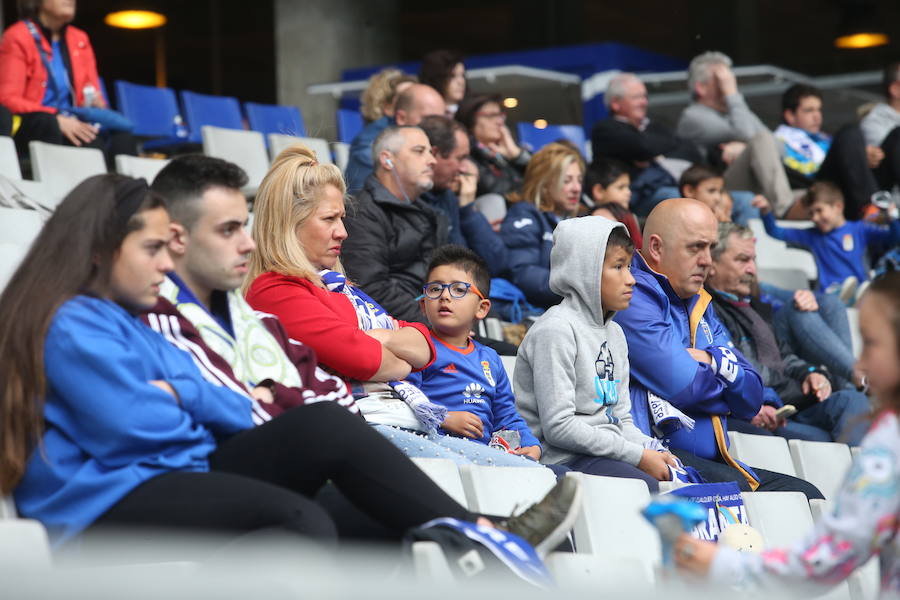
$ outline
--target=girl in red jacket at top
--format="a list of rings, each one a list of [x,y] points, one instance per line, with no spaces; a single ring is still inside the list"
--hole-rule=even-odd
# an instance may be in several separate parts
[[[422,370],[433,362],[434,348],[424,324],[396,321],[344,276],[339,257],[347,232],[343,225],[345,184],[339,168],[318,162],[313,151],[298,145],[285,150],[276,158],[258,190],[254,204],[253,238],[258,246],[252,256],[245,284],[246,300],[254,309],[277,316],[292,338],[314,349],[322,365],[344,377],[351,385],[358,404],[367,421],[409,456],[449,458],[457,463],[527,467],[539,464],[478,443],[442,434],[420,418],[416,403],[427,398],[407,383],[397,384],[413,370]],[[412,387],[412,398],[405,390]]]
[[[122,131],[105,131],[102,135],[95,125],[81,121],[70,111],[74,107],[106,107],[101,90],[94,52],[87,34],[70,24],[75,16],[76,0],[19,0],[19,11],[22,18],[7,29],[0,40],[0,104],[11,113],[21,117],[21,122],[15,132],[14,138],[20,155],[26,155],[29,141],[97,147],[106,150],[109,157],[118,154],[135,154],[135,143],[130,133]]]

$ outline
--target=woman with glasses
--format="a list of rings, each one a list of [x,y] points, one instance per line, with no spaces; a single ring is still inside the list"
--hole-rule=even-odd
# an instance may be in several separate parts
[[[434,361],[435,349],[425,325],[398,321],[344,276],[340,261],[341,245],[348,236],[343,224],[345,185],[338,167],[319,163],[311,149],[296,145],[280,153],[262,182],[255,199],[253,237],[258,246],[252,258],[245,288],[247,301],[254,309],[276,315],[294,339],[314,349],[322,365],[346,378],[367,421],[409,456],[450,458],[459,464],[521,465],[530,461],[470,441],[443,435],[437,430],[447,411],[431,402],[416,388],[403,380],[413,371],[424,369]]]
[[[506,123],[506,116],[499,96],[479,95],[463,100],[455,116],[468,130],[471,138],[471,155],[478,167],[479,173],[477,196],[493,193],[505,196],[521,188],[525,169],[531,157],[530,153],[516,144]]]

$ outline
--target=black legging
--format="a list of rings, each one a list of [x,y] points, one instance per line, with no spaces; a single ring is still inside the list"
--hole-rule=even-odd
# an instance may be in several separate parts
[[[63,135],[58,124],[57,115],[45,112],[21,113],[21,123],[14,137],[17,150],[20,156],[28,155],[28,145],[30,141],[40,141],[53,144],[64,145],[72,145],[70,141]],[[131,132],[103,130],[92,142],[83,144],[82,147],[90,147],[102,150],[105,156],[108,169],[114,169],[114,157],[119,154],[136,155],[137,145]]]
[[[324,402],[295,408],[262,425],[240,433],[221,443],[209,457],[210,473],[179,472],[162,475],[141,484],[94,523],[93,531],[113,526],[202,529],[226,532],[247,533],[263,529],[274,529],[326,540],[336,538],[335,524],[320,506],[309,499],[330,480],[358,509],[397,534],[437,517],[453,517],[471,521],[477,518],[454,501],[400,451],[361,419],[334,403]]]

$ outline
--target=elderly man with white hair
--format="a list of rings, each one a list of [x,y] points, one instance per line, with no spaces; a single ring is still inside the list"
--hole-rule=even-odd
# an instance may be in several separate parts
[[[632,185],[631,210],[645,217],[660,200],[678,196],[677,178],[681,174],[671,172],[663,158],[675,158],[687,161],[684,166],[701,158],[693,145],[678,138],[665,126],[650,120],[647,115],[648,97],[646,87],[634,73],[621,73],[611,78],[604,96],[604,100],[610,116],[596,123],[592,131],[591,139],[594,158],[604,157],[620,160],[629,166]]]
[[[694,100],[681,114],[676,131],[679,136],[694,143],[711,164],[724,166],[726,187],[730,190],[748,190],[765,196],[774,207],[779,218],[788,214],[795,201],[781,162],[779,145],[770,131],[751,110],[737,87],[736,77],[731,69],[732,60],[721,52],[710,51],[697,56],[691,61],[688,71],[688,86]],[[745,204],[745,199],[736,197],[734,202]]]

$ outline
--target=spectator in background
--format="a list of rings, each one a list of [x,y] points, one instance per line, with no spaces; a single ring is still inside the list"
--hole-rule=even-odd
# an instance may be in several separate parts
[[[731,222],[731,205],[725,197],[724,180],[720,172],[713,168],[703,165],[694,165],[683,173],[679,181],[679,190],[682,197],[695,199],[707,205],[713,212],[719,222]]]
[[[412,84],[399,94],[395,104],[393,117],[387,116],[368,124],[351,143],[350,155],[345,174],[348,192],[355,193],[361,190],[367,178],[372,173],[374,164],[372,147],[375,139],[389,126],[417,126],[426,115],[444,115],[445,105],[441,95],[429,86],[421,84]]]
[[[803,360],[772,325],[776,318],[773,306],[753,293],[756,276],[756,256],[754,234],[749,228],[732,223],[721,223],[719,227],[719,242],[712,252],[713,263],[706,285],[712,296],[712,303],[733,344],[750,362],[760,375],[764,386],[763,405],[757,415],[751,419],[752,428],[737,419],[730,423],[733,430],[758,434],[760,428],[786,438],[828,442],[837,441],[858,445],[865,430],[859,427],[869,410],[868,398],[856,390],[834,390],[827,370]],[[800,412],[787,420],[776,416],[775,411],[786,403],[792,405]],[[820,339],[824,341],[832,332],[823,328]]]
[[[781,145],[784,165],[792,188],[808,188],[816,180],[832,181],[840,187],[845,197],[845,216],[852,221],[861,217],[863,208],[870,203],[871,197],[880,187],[872,169],[877,169],[884,158],[884,153],[878,146],[866,145],[860,126],[854,123],[841,128],[833,138],[822,131],[822,92],[816,88],[805,84],[794,84],[784,92],[782,99],[783,123],[773,132]]]
[[[882,83],[885,101],[876,105],[862,120],[860,124],[866,145],[879,147],[885,155],[875,170],[880,189],[890,189],[900,181],[900,62],[895,62],[888,65],[884,70]]]
[[[594,124],[591,139],[594,159],[609,158],[620,160],[628,166],[632,192],[630,203],[631,210],[640,216],[646,216],[659,201],[677,196],[677,177],[690,163],[699,161],[700,157],[693,145],[680,140],[668,128],[647,118],[648,95],[645,86],[634,73],[621,73],[611,79],[603,97],[610,116]]]
[[[559,303],[560,297],[550,289],[550,256],[553,245],[553,231],[559,222],[576,214],[580,204],[584,164],[579,153],[564,145],[552,143],[545,146],[533,156],[526,170],[522,192],[512,196],[512,203],[501,227],[501,235],[509,251],[509,270],[512,283],[522,290],[529,302],[540,307],[547,307]]]
[[[466,90],[465,68],[461,54],[451,50],[436,50],[424,55],[418,79],[424,84],[429,85],[438,91],[443,96],[446,106],[447,115],[451,117],[457,112],[459,104],[465,96]]]
[[[516,144],[506,123],[506,115],[502,108],[501,99],[498,95],[480,95],[467,98],[461,104],[455,116],[467,129],[471,137],[471,154],[479,169],[477,196],[494,193],[507,197],[521,188],[525,169],[531,156],[529,152]]]
[[[433,208],[446,216],[449,229],[447,238],[449,243],[472,249],[487,262],[492,277],[500,277],[507,268],[507,249],[503,241],[484,216],[474,208],[474,204],[477,181],[477,173],[463,177],[464,170],[463,163],[469,156],[469,139],[464,128],[459,122],[444,116],[429,116],[422,120],[420,127],[428,136],[436,162],[434,168],[433,188],[420,197]],[[455,186],[459,192],[452,191]]]
[[[627,168],[620,160],[598,158],[588,168],[584,179],[583,188],[593,204],[591,214],[603,216],[612,220],[618,221],[624,224],[637,250],[642,247],[642,238],[640,228],[636,216],[630,212],[629,206],[631,197],[630,178]]]
[[[682,112],[677,128],[678,135],[694,143],[706,157],[706,162],[723,166],[726,186],[731,190],[749,190],[763,195],[772,203],[778,216],[786,216],[794,204],[794,198],[782,165],[778,145],[770,131],[749,108],[738,90],[735,76],[731,69],[731,58],[719,52],[706,52],[694,58],[689,67],[688,86],[694,101]]]
[[[423,322],[424,318],[416,301],[427,273],[427,267],[433,250],[447,242],[447,219],[419,197],[433,187],[435,159],[427,135],[418,127],[405,126],[386,128],[375,141],[373,153],[377,160],[375,171],[366,181],[345,221],[348,235],[341,253],[348,277],[363,289],[391,315],[400,320]]]
[[[418,82],[415,76],[406,74],[395,68],[386,68],[370,76],[366,89],[361,96],[361,106],[360,111],[366,123],[370,123],[386,117],[394,117],[394,110],[397,97],[411,85]]]
[[[117,154],[136,154],[136,144],[129,131],[119,131],[82,121],[74,113],[81,107],[107,108],[102,95],[94,52],[87,33],[71,25],[75,16],[76,2],[57,0],[24,0],[20,5],[22,19],[7,29],[0,41],[0,105],[22,118],[14,137],[19,155],[27,155],[29,141],[96,147],[104,150],[110,159]]]

